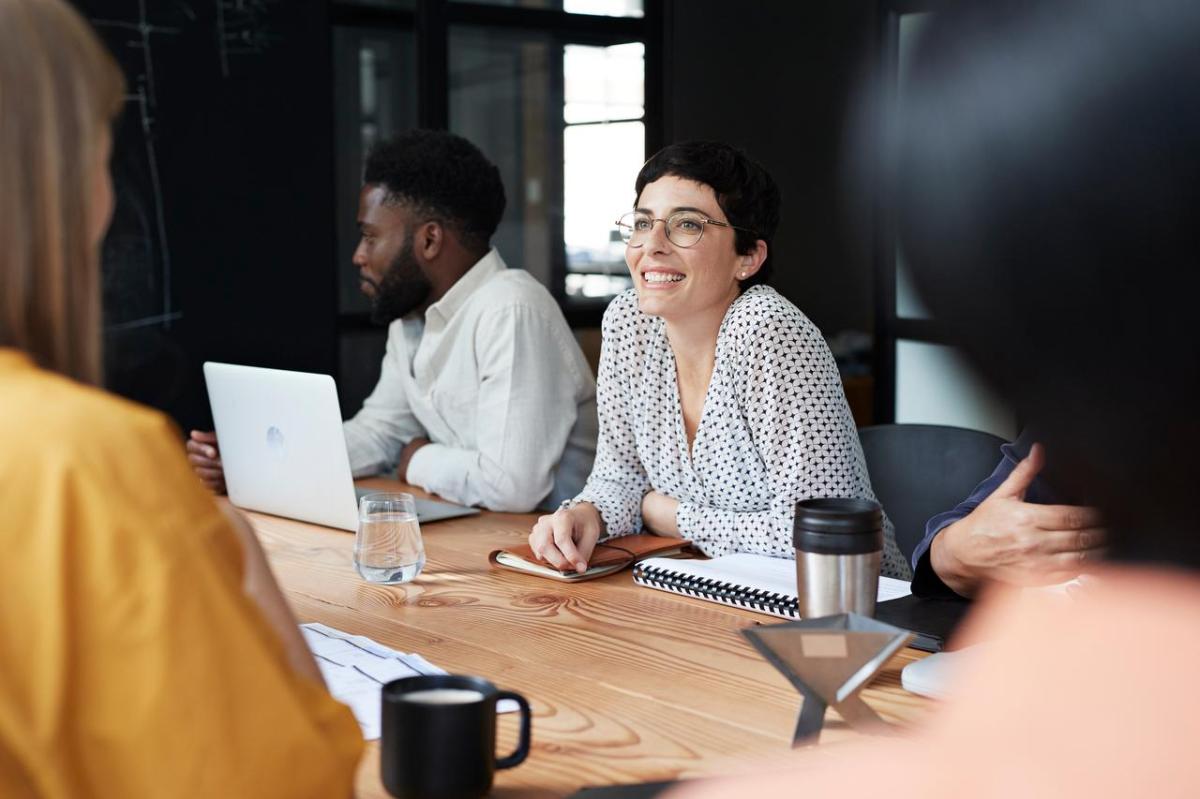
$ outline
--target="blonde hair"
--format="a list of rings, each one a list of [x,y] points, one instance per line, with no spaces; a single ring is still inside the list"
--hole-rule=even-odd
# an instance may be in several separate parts
[[[40,365],[88,383],[101,383],[101,320],[98,251],[89,239],[89,223],[93,216],[93,180],[103,134],[124,102],[125,86],[121,70],[84,19],[62,0],[0,0],[0,346],[16,347],[30,354]]]

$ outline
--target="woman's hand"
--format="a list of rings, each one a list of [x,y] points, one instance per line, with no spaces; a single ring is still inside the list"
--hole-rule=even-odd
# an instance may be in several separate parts
[[[529,535],[529,545],[536,556],[563,572],[573,567],[579,574],[587,571],[587,564],[603,528],[603,521],[597,508],[590,503],[584,502],[570,508],[540,517]]]
[[[677,521],[678,500],[665,494],[652,490],[644,495],[641,508],[642,514],[643,528],[649,532],[662,536],[680,538]]]

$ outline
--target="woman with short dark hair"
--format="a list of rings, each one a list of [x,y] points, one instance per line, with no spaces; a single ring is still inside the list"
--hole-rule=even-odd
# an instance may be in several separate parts
[[[736,148],[716,142],[690,142],[669,146],[646,162],[636,180],[636,206],[619,220],[634,288],[617,297],[605,312],[598,389],[600,433],[594,467],[584,490],[552,515],[540,517],[529,538],[533,551],[556,567],[583,570],[598,539],[644,531],[688,539],[709,556],[741,551],[794,558],[791,542],[795,503],[814,496],[874,498],[853,419],[845,400],[837,367],[819,330],[791,303],[765,284],[772,269],[770,244],[779,222],[780,194],[767,170]],[[883,572],[904,578],[909,572],[888,525]]]

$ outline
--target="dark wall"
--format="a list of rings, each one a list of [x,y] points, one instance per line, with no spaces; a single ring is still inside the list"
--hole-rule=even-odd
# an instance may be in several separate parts
[[[209,360],[332,373],[336,366],[336,292],[330,32],[326,3],[268,0],[258,3],[141,3],[137,0],[77,0],[121,64],[131,88],[114,147],[113,165],[118,205],[103,256],[108,385],[118,392],[168,411],[185,427],[210,424],[201,364]]]
[[[154,104],[144,118],[136,98],[127,103],[114,154],[119,204],[104,259],[109,386],[122,393],[166,410],[185,426],[209,424],[200,364],[207,359],[337,374],[338,269],[334,175],[332,60],[328,3],[267,0],[257,3],[142,3],[137,0],[76,0],[121,61],[134,96],[153,88]],[[848,104],[875,47],[875,0],[750,0],[735,4],[713,0],[666,0],[665,126],[670,139],[717,138],[737,143],[768,165],[785,195],[775,283],[830,336],[846,328],[871,330],[872,308],[868,206],[863,202],[847,207],[843,186]],[[142,46],[141,23],[149,26],[150,59]],[[168,311],[170,319],[147,322]]]
[[[850,154],[849,121],[854,94],[862,78],[869,74],[876,47],[876,0],[746,0],[737,4],[713,0],[676,0],[668,5],[669,62],[665,78],[669,136],[676,141],[692,138],[713,138],[737,144],[763,163],[779,183],[784,200],[781,227],[777,238],[774,286],[803,310],[829,336],[845,329],[872,330],[873,308],[869,203],[864,195],[852,199],[845,179],[849,169],[842,156]]]

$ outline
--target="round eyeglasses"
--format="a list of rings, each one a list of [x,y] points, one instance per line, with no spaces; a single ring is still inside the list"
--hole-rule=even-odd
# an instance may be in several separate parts
[[[711,225],[745,231],[757,235],[754,231],[709,218],[700,213],[689,211],[676,212],[665,219],[655,218],[648,214],[634,211],[626,213],[615,223],[624,242],[631,247],[642,247],[650,235],[655,222],[664,222],[667,239],[678,247],[687,248],[692,247],[700,241],[707,225]]]

